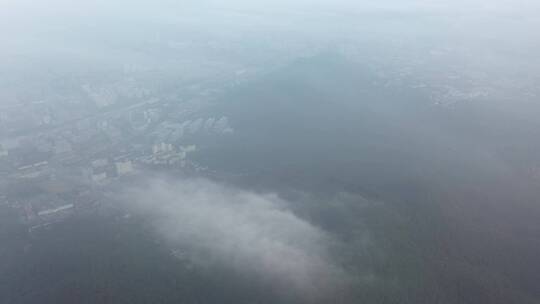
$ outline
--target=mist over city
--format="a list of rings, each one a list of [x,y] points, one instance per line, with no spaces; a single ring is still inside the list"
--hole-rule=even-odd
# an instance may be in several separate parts
[[[126,303],[247,304],[258,303],[426,303],[523,304],[540,302],[540,30],[540,2],[529,0],[408,0],[308,0],[154,1],[0,0],[0,304]]]

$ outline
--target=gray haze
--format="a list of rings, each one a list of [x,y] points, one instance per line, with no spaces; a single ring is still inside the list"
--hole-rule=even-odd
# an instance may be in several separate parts
[[[524,304],[540,302],[540,14],[540,0],[260,0],[155,0],[0,0],[0,303],[14,304],[113,303],[237,303],[359,303]]]

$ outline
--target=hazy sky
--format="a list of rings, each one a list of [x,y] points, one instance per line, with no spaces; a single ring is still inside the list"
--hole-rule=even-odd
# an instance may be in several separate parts
[[[343,0],[268,0],[258,1],[236,0],[229,1],[215,0],[192,1],[188,0],[181,1],[161,0],[157,1],[139,0],[130,1],[122,0],[113,2],[101,0],[79,1],[57,0],[41,0],[36,1],[24,0],[1,0],[0,5],[3,16],[10,16],[12,21],[22,18],[27,18],[31,16],[71,14],[92,14],[99,12],[103,14],[114,12],[123,14],[130,13],[136,13],[147,15],[153,12],[174,9],[179,11],[191,8],[198,8],[242,9],[262,11],[277,9],[285,9],[308,12],[317,11],[323,12],[342,11],[342,9],[353,9],[357,11],[384,10],[388,11],[421,12],[434,12],[441,13],[460,12],[464,14],[483,14],[488,13],[534,15],[532,9],[540,7],[539,2],[532,0],[497,0],[493,1],[479,0],[459,0],[455,1],[437,0],[384,0],[375,2],[363,0],[359,1]]]

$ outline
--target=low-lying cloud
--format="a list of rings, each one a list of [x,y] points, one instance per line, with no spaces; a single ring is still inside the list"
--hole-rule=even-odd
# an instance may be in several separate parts
[[[144,182],[143,187],[126,189],[123,195],[129,210],[147,219],[159,234],[173,246],[186,251],[188,257],[193,263],[222,265],[247,274],[275,287],[286,287],[296,293],[306,297],[318,297],[333,291],[343,282],[344,275],[338,266],[333,263],[328,250],[330,239],[325,232],[292,213],[287,206],[287,202],[272,194],[260,194],[237,189],[202,179],[185,179],[174,181],[160,178]]]

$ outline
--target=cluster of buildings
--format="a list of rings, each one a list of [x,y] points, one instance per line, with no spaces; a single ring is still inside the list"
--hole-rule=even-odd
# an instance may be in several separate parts
[[[129,179],[146,169],[169,170],[180,170],[198,172],[203,168],[190,158],[197,151],[196,138],[201,135],[222,136],[234,132],[227,117],[197,117],[205,100],[187,101],[174,94],[164,98],[151,97],[149,91],[144,89],[119,91],[119,89],[99,88],[84,84],[82,90],[95,105],[96,110],[91,113],[82,113],[78,108],[71,116],[63,114],[70,112],[65,108],[59,109],[60,116],[55,116],[55,109],[40,103],[37,107],[43,111],[33,111],[32,117],[27,117],[22,108],[13,107],[13,115],[19,115],[19,120],[2,114],[0,137],[0,204],[15,210],[31,232],[38,231],[81,212],[95,212],[104,200],[103,194],[110,186]],[[121,105],[126,96],[133,98],[132,102]],[[18,107],[36,107],[34,103],[23,104]],[[36,123],[25,123],[24,119],[30,119]]]

